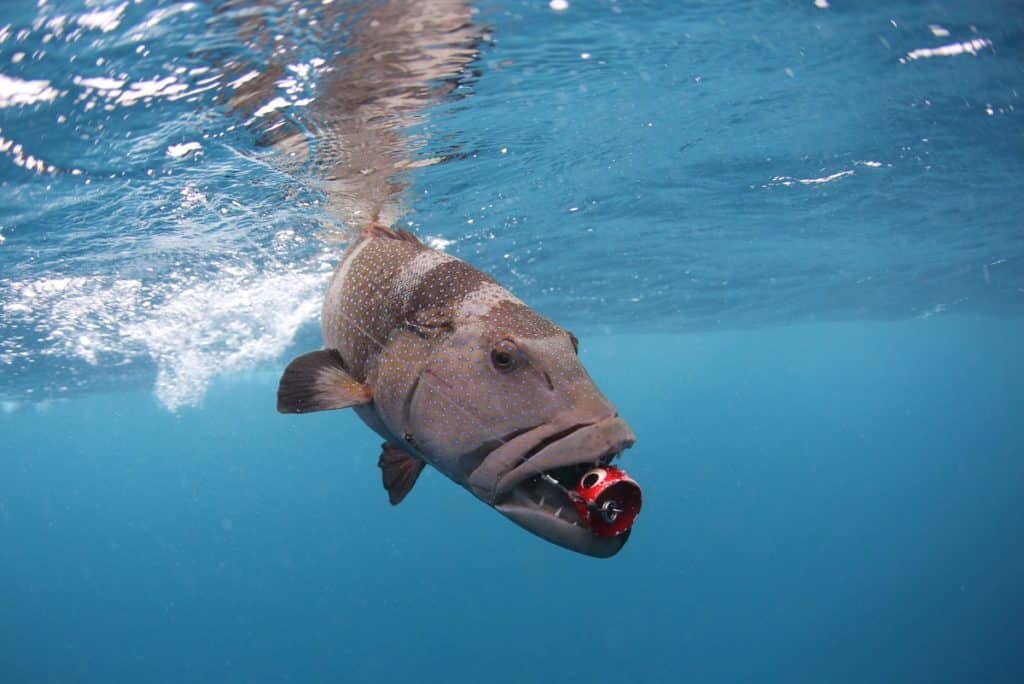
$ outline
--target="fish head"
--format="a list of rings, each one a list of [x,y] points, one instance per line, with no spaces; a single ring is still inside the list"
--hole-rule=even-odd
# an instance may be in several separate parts
[[[520,526],[556,544],[584,554],[601,557],[613,556],[625,543],[629,531],[611,537],[596,535],[576,508],[572,489],[587,471],[607,464],[635,442],[635,435],[587,373],[578,356],[576,337],[519,303],[458,322],[423,367],[409,407],[408,425],[416,447],[434,466]]]

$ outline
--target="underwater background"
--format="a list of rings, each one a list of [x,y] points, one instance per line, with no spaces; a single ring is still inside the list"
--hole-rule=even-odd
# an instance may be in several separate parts
[[[1024,682],[1024,228],[1023,9],[1015,2],[661,2],[591,1],[193,2],[4,1],[0,16],[0,682],[365,681],[561,682],[594,677],[625,681]],[[351,227],[376,210],[430,244],[475,264],[581,339],[581,360],[639,437],[620,462],[644,487],[644,507],[625,549],[608,561],[579,556],[526,534],[430,468],[403,504],[389,507],[376,463],[381,440],[348,411],[284,417],[275,412],[276,381],[289,358],[319,346],[319,300]]]

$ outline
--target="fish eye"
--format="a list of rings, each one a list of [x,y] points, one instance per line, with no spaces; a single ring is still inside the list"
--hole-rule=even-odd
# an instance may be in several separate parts
[[[517,367],[519,354],[518,347],[511,340],[504,340],[495,345],[491,353],[491,360],[494,367],[501,372],[509,372]]]

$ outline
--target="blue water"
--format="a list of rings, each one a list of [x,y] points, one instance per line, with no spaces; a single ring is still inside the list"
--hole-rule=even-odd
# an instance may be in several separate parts
[[[561,682],[591,677],[639,681],[1018,682],[1023,680],[1024,474],[1024,199],[1021,194],[1024,13],[1014,3],[615,3],[479,2],[439,72],[412,63],[364,132],[336,113],[350,105],[377,2],[115,3],[4,3],[0,34],[0,682],[411,681]],[[621,463],[644,485],[644,509],[624,550],[610,561],[578,556],[524,533],[429,468],[404,504],[388,507],[376,463],[380,440],[348,412],[282,417],[273,410],[276,381],[288,358],[318,346],[318,302],[345,233],[375,182],[352,153],[366,139],[376,159],[403,160],[395,217],[426,240],[491,272],[523,299],[580,335],[582,361],[640,438]],[[248,99],[242,77],[273,73]]]

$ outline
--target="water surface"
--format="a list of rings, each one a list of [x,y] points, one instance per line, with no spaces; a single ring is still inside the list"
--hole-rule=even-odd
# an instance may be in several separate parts
[[[1021,89],[1024,84],[1024,14],[1013,3],[641,2],[404,2],[47,2],[6,4],[0,20],[0,580],[0,664],[4,681],[550,681],[602,677],[641,681],[1020,681],[1024,556],[1020,493],[1024,487],[1024,369],[1019,356],[1024,298]],[[644,484],[645,507],[626,549],[606,563],[575,556],[525,534],[431,471],[395,510],[378,483],[379,439],[347,413],[284,418],[273,412],[276,380],[288,357],[319,346],[319,298],[346,239],[372,214],[410,229],[428,243],[479,265],[582,339],[582,360],[640,437],[622,463]]]

